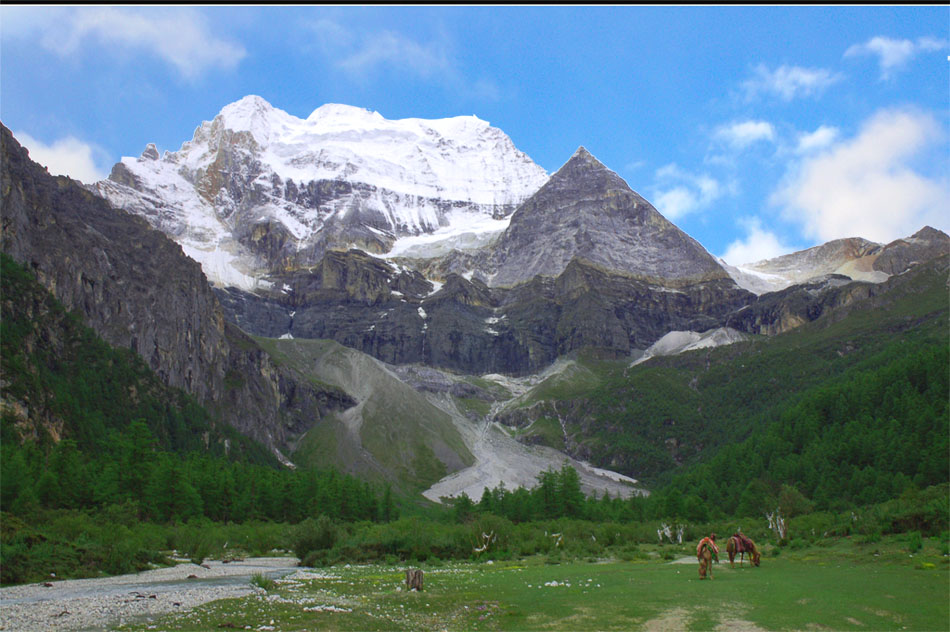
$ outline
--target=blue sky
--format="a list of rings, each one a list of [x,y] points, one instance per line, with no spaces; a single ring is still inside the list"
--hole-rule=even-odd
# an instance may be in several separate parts
[[[223,106],[249,94],[259,94],[276,107],[302,118],[324,103],[345,103],[373,110],[390,119],[474,114],[506,132],[517,147],[550,172],[557,170],[581,144],[711,252],[736,265],[852,235],[884,242],[911,234],[926,224],[950,231],[950,9],[946,7],[162,7],[55,7],[2,5],[0,9],[0,120],[49,168],[88,181],[105,176],[120,156],[137,155],[152,141],[162,150],[177,150],[203,120],[211,120]]]

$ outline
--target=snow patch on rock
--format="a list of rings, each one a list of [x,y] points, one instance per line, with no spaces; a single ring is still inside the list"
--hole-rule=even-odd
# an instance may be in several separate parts
[[[629,365],[634,366],[648,360],[653,357],[675,355],[688,351],[731,344],[750,339],[749,335],[731,328],[725,327],[701,333],[686,331],[672,331],[666,334],[647,349],[641,356]]]

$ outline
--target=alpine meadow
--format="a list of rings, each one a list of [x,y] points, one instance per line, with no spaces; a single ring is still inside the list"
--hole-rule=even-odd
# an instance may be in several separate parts
[[[950,192],[945,82],[947,69],[946,7],[495,7],[3,7],[0,148],[0,630],[936,630],[950,627]]]

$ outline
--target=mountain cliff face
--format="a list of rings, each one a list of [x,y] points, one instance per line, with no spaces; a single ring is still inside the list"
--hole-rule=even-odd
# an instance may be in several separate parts
[[[700,245],[659,214],[650,203],[630,189],[626,183],[581,147],[562,168],[512,216],[511,223],[494,248],[494,269],[489,277],[489,285],[507,288],[538,276],[557,277],[575,259],[611,272],[669,287],[680,287],[694,283],[729,279],[728,273]]]
[[[251,95],[227,106],[177,151],[160,155],[152,145],[138,159],[124,158],[93,190],[175,238],[211,279],[227,320],[250,333],[269,337],[328,338],[393,364],[419,363],[470,373],[526,374],[544,368],[562,354],[590,346],[620,357],[646,349],[671,331],[702,332],[730,325],[746,333],[775,334],[815,319],[862,289],[837,289],[853,280],[878,283],[947,247],[937,230],[884,246],[859,239],[839,240],[784,257],[734,268],[719,262],[582,147],[550,178],[499,131],[474,117],[388,121],[376,113],[343,105],[324,105],[300,120]]]
[[[2,250],[35,272],[40,282],[64,305],[83,314],[88,325],[113,346],[133,349],[168,385],[182,388],[239,430],[276,450],[287,450],[301,433],[329,411],[354,403],[343,391],[320,388],[275,365],[253,340],[226,319],[198,264],[184,255],[180,247],[142,219],[117,209],[68,178],[54,178],[31,160],[6,127],[0,126],[0,154],[2,166]]]
[[[468,262],[476,269],[460,276],[443,263],[421,268],[440,281],[430,281],[417,270],[381,260],[358,251],[329,252],[315,268],[272,275],[274,290],[253,295],[235,288],[217,291],[231,318],[252,333],[274,337],[329,338],[393,364],[419,363],[471,373],[525,374],[545,367],[559,356],[582,347],[596,347],[619,357],[645,348],[671,330],[705,330],[720,326],[728,315],[755,297],[736,286],[726,272],[701,246],[663,218],[619,178],[582,149],[545,185],[514,212],[508,229],[494,246],[477,251]]]
[[[187,254],[199,262],[213,284],[251,289],[266,286],[268,273],[298,269],[318,263],[327,250],[354,247],[373,253],[387,253],[399,238],[430,233],[451,224],[505,217],[547,180],[546,172],[516,148],[503,132],[472,116],[435,120],[409,119],[390,121],[373,112],[338,104],[323,105],[304,120],[290,115],[251,95],[225,107],[212,121],[202,123],[180,150],[162,155],[150,144],[139,158],[125,158],[115,166],[108,180],[95,184],[95,191],[115,205],[142,216],[181,244]]]

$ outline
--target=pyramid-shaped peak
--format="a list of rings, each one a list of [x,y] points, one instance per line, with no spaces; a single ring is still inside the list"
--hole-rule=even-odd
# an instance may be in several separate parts
[[[596,165],[602,168],[607,168],[583,146],[579,146],[578,148],[571,157],[566,164],[574,162]]]
[[[553,189],[568,186],[573,189],[581,188],[589,190],[630,189],[625,181],[596,158],[585,147],[580,146],[571,157],[551,178],[548,183]]]
[[[948,235],[945,233],[928,225],[927,225],[910,237],[913,239],[935,241],[944,241],[948,240]]]

